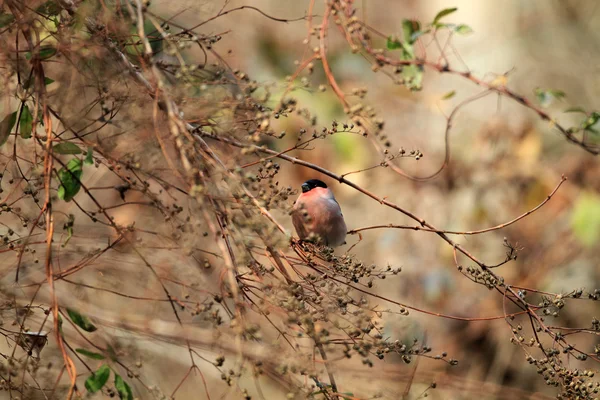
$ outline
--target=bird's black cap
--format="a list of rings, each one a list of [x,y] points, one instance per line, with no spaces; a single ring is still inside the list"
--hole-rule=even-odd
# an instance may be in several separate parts
[[[301,185],[302,189],[302,192],[305,193],[317,187],[327,188],[327,186],[323,181],[316,179],[310,179],[305,182]]]

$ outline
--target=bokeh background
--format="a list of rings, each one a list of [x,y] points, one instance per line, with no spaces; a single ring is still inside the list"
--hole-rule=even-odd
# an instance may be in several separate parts
[[[530,216],[505,229],[476,236],[457,237],[457,241],[491,262],[504,260],[504,237],[523,248],[516,260],[497,270],[509,283],[550,292],[569,292],[580,287],[593,290],[600,285],[600,250],[600,171],[597,158],[566,142],[558,132],[531,111],[508,99],[491,95],[460,110],[450,135],[451,163],[441,175],[427,182],[413,182],[383,167],[347,177],[355,183],[410,210],[436,226],[454,230],[476,230],[506,222],[542,202],[564,175],[569,179],[550,202]],[[600,4],[594,1],[357,1],[358,16],[382,33],[400,34],[402,18],[430,21],[441,8],[459,7],[447,22],[466,23],[474,29],[471,35],[454,37],[455,55],[450,55],[451,64],[461,66],[459,56],[474,74],[489,80],[508,72],[508,87],[534,100],[536,88],[563,90],[567,97],[547,105],[553,117],[566,126],[575,125],[577,116],[561,112],[574,105],[593,110],[596,105],[599,36],[593,27],[600,22]],[[351,53],[339,33],[332,30],[328,41],[331,67],[344,92],[367,87],[366,103],[372,105],[386,124],[385,131],[395,146],[423,151],[422,160],[405,159],[398,164],[407,172],[419,177],[433,172],[443,163],[445,118],[459,102],[483,90],[465,79],[426,70],[423,91],[414,93],[393,84],[386,75],[373,73],[370,65],[363,57]],[[363,232],[363,240],[351,250],[366,263],[403,267],[400,277],[376,283],[379,291],[411,305],[451,315],[477,317],[502,315],[502,301],[497,295],[465,279],[454,268],[451,248],[431,233],[389,229]],[[509,343],[509,328],[503,320],[464,323],[413,313],[408,317],[386,317],[389,336],[426,335],[428,343],[460,360],[460,364],[447,372],[456,378],[444,381],[451,389],[439,398],[477,398],[482,387],[502,398],[527,398],[535,393],[553,394],[525,361],[523,351]],[[237,12],[215,21],[210,27],[216,32],[236,27],[220,43],[233,51],[227,60],[261,82],[273,82],[275,92],[285,77],[292,74],[303,53],[302,41],[306,36],[306,22],[278,23],[251,12]],[[341,174],[378,164],[382,157],[362,137],[337,135],[311,150],[295,154]],[[349,229],[384,223],[411,224],[406,218],[347,187],[327,180],[342,205]],[[331,120],[345,121],[342,107],[330,89],[321,94],[315,90],[294,92],[325,126]],[[386,361],[365,374],[388,394],[403,390],[405,383],[399,378],[413,367],[400,367]],[[308,2],[261,1],[252,3],[270,15],[285,19],[305,15]],[[598,313],[598,304],[584,302],[562,315],[559,322],[573,326],[587,326]],[[282,168],[290,184],[297,185],[309,177],[323,178],[305,169],[283,164]],[[416,377],[445,376],[445,367],[422,359]],[[193,5],[182,2],[169,12],[188,8],[209,15],[222,6],[216,3]],[[523,393],[503,393],[496,385],[521,389]],[[326,83],[318,65],[312,81]],[[581,337],[576,343],[588,346],[598,339]],[[441,98],[453,89],[457,95],[447,101]],[[317,4],[314,14],[322,14],[322,5]],[[357,241],[356,236],[348,238],[349,245]]]
[[[568,292],[581,287],[592,291],[600,285],[600,249],[600,171],[596,157],[571,144],[533,112],[508,99],[492,95],[468,105],[459,112],[450,135],[451,163],[441,175],[427,182],[413,182],[383,167],[347,177],[352,181],[414,213],[438,227],[455,230],[476,230],[506,222],[541,203],[565,174],[568,180],[552,200],[538,211],[506,229],[477,236],[457,236],[457,241],[493,263],[505,259],[504,237],[523,248],[516,260],[497,270],[509,283],[550,292]],[[402,18],[430,21],[441,8],[459,7],[446,21],[471,25],[473,34],[453,38],[455,54],[448,56],[452,64],[461,68],[461,59],[475,75],[490,80],[508,72],[508,87],[535,101],[535,88],[563,90],[567,97],[546,105],[553,117],[566,126],[576,124],[577,116],[561,112],[574,105],[593,110],[596,105],[599,36],[593,27],[600,22],[600,5],[594,1],[387,1],[365,0],[356,2],[359,17],[381,32],[400,35]],[[424,336],[437,351],[446,351],[461,362],[454,369],[423,359],[416,373],[417,381],[442,380],[440,398],[477,398],[485,393],[502,398],[535,398],[534,393],[552,395],[520,349],[509,342],[509,328],[503,320],[465,323],[414,313],[407,317],[385,317],[389,336]],[[399,162],[403,170],[418,177],[434,172],[443,163],[445,118],[459,102],[484,90],[467,80],[426,70],[423,91],[415,93],[393,84],[387,76],[372,72],[370,63],[351,52],[339,33],[332,30],[328,39],[331,69],[346,94],[354,88],[368,88],[365,103],[372,105],[386,124],[385,132],[396,147],[419,150],[425,154],[421,160],[406,159]],[[456,316],[479,317],[502,315],[502,301],[496,294],[463,278],[454,268],[452,249],[432,233],[392,230],[363,231],[363,240],[352,250],[363,262],[403,267],[400,277],[376,283],[379,291],[416,307]],[[275,94],[285,78],[294,72],[306,49],[301,44],[306,35],[306,22],[276,23],[256,13],[241,11],[217,20],[209,26],[215,32],[231,29],[220,44],[233,50],[227,61],[259,81],[272,83]],[[349,229],[384,223],[411,224],[410,220],[347,187],[302,168],[283,164],[282,169],[290,184],[297,186],[307,178],[321,178],[330,184],[342,206]],[[376,165],[382,158],[363,137],[337,135],[311,150],[294,153],[340,174]],[[313,90],[293,92],[324,126],[331,120],[344,121],[343,107],[330,89],[321,94],[314,89],[325,79],[318,65],[312,77]],[[382,389],[389,398],[404,390],[406,374],[412,369],[388,361],[356,374]],[[257,1],[252,4],[271,16],[294,19],[307,13],[308,2]],[[559,320],[571,326],[587,326],[598,313],[598,304],[584,303],[566,312]],[[182,21],[198,12],[210,15],[222,6],[217,3],[170,3],[169,13],[189,8],[181,17]],[[588,346],[598,340],[591,337],[576,340]],[[454,90],[457,96],[442,101],[444,94]],[[322,5],[318,1],[314,14],[322,15]],[[289,121],[281,129],[296,129]],[[349,245],[358,241],[356,236],[348,238]],[[508,386],[523,392],[505,391]]]
[[[567,293],[580,288],[590,291],[600,287],[600,169],[597,157],[566,141],[558,131],[532,111],[515,102],[492,94],[463,108],[456,117],[450,136],[451,162],[436,178],[422,182],[408,179],[385,167],[348,175],[348,179],[410,211],[439,228],[460,231],[478,230],[506,222],[542,203],[564,174],[568,179],[548,203],[528,217],[504,229],[475,236],[456,236],[456,241],[492,265],[505,259],[504,238],[522,249],[517,259],[496,270],[510,284],[555,293]],[[457,69],[469,68],[476,76],[490,81],[506,73],[507,87],[535,101],[535,88],[563,90],[566,96],[541,105],[562,125],[577,125],[580,115],[562,112],[577,105],[591,111],[597,106],[599,51],[600,3],[594,0],[412,1],[356,0],[359,17],[382,33],[399,34],[403,18],[431,21],[440,9],[459,7],[446,21],[470,25],[474,33],[453,38],[450,64]],[[383,398],[418,398],[434,380],[438,388],[426,392],[430,397],[444,399],[499,398],[553,398],[557,389],[546,386],[520,348],[510,343],[511,330],[503,319],[463,322],[412,311],[408,317],[390,313],[383,318],[385,336],[404,340],[415,337],[432,347],[435,354],[446,352],[460,363],[456,366],[425,358],[407,365],[391,356],[369,368],[342,359],[334,362],[341,372],[337,384],[349,393],[380,393]],[[396,163],[410,176],[427,176],[443,164],[446,116],[463,100],[484,90],[462,77],[426,70],[422,92],[411,92],[373,69],[361,55],[353,54],[333,27],[328,38],[328,55],[333,73],[344,92],[351,93],[354,88],[369,89],[363,101],[374,108],[394,149],[421,150],[422,159],[403,158]],[[468,280],[455,269],[452,248],[431,232],[379,229],[348,237],[347,245],[335,251],[340,254],[349,250],[365,263],[403,268],[399,275],[376,282],[374,291],[416,308],[458,317],[490,317],[503,315],[503,303],[500,295]],[[274,106],[286,87],[285,78],[293,74],[306,51],[306,21],[284,23],[273,21],[248,8],[216,19],[201,27],[203,33],[223,33],[218,46],[225,62],[270,88]],[[158,315],[169,308],[98,293],[92,296],[76,286],[63,292],[122,337],[122,354],[137,354],[145,379],[157,388],[173,388],[189,365],[187,350],[178,343],[167,323],[151,326],[164,334],[163,342],[119,332],[135,322],[148,323],[144,315]],[[341,205],[349,229],[379,224],[415,224],[409,219],[348,187],[301,167],[281,162],[280,183],[297,188],[305,179],[318,178],[328,182]],[[361,135],[337,134],[305,150],[290,153],[342,175],[381,163],[382,155]],[[341,104],[329,87],[323,93],[316,88],[327,81],[318,62],[313,74],[307,77],[310,87],[290,93],[317,118],[317,127],[347,121]],[[81,282],[110,283],[113,290],[127,291],[129,282],[140,279],[140,261],[130,256],[130,249],[122,248],[95,267],[96,274]],[[220,1],[154,0],[150,10],[187,27],[217,14],[225,4]],[[168,253],[156,238],[156,250],[149,255],[167,273],[192,284],[189,289],[202,291],[206,272],[190,271],[189,258]],[[552,324],[586,328],[599,314],[598,302],[571,302]],[[251,5],[274,17],[292,19],[307,15],[308,1],[255,0]],[[155,215],[135,207],[113,211],[120,224],[150,224]],[[239,393],[223,389],[220,376],[208,368],[203,378],[216,398],[239,398]],[[286,397],[285,383],[260,378],[265,399],[278,399]],[[275,122],[276,129],[294,133],[308,124],[295,116]],[[205,398],[197,384],[184,383],[177,393],[177,399]],[[591,352],[600,339],[594,335],[579,335],[575,344]],[[78,233],[83,252],[93,246],[94,230]],[[295,144],[296,137],[292,134],[271,144],[282,150]],[[273,212],[280,222],[292,233],[291,219],[284,212]],[[107,175],[95,174],[88,184],[105,185]],[[313,14],[322,16],[324,6],[317,1]],[[240,1],[229,1],[226,10],[246,4]],[[1,262],[5,271],[15,264],[13,259]],[[190,51],[185,57],[201,60],[202,55]],[[152,285],[148,277],[135,286]],[[147,152],[148,162],[161,153]],[[443,96],[453,90],[457,94],[448,100]],[[26,299],[31,293],[22,288],[21,296]],[[593,362],[580,367],[599,369]],[[426,51],[436,55],[432,44]]]

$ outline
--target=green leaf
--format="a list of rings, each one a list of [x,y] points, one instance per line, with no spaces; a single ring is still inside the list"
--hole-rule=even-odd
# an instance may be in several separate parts
[[[565,97],[567,95],[563,91],[559,90],[549,89],[543,90],[545,89],[535,88],[534,92],[538,101],[542,107],[546,107],[550,105],[554,100],[559,100]]]
[[[74,158],[68,162],[66,169],[62,168],[58,173],[58,177],[61,184],[60,185],[58,191],[58,197],[68,203],[78,192],[81,186],[80,181],[82,174],[82,161],[76,158]]]
[[[6,13],[0,13],[0,28],[3,28],[9,25],[15,20],[14,15]]]
[[[93,146],[92,148],[91,146],[87,148],[86,157],[84,160],[85,165],[86,164],[90,164],[90,165],[94,163],[93,156]]]
[[[96,326],[93,325],[89,319],[89,318],[72,309],[67,309],[67,312],[71,320],[78,326],[87,332],[93,332],[97,330]]]
[[[457,34],[466,35],[472,33],[473,31],[471,27],[465,24],[460,24],[455,27],[454,26],[454,30]]]
[[[144,20],[144,34],[149,42],[152,50],[153,54],[157,54],[162,50],[164,41],[161,34],[156,29],[151,20]],[[145,50],[138,33],[138,26],[132,25],[130,29],[130,38],[132,44],[125,46],[125,50],[130,54],[135,55],[139,55],[144,54]]]
[[[411,38],[411,42],[413,42],[414,43],[417,39],[425,34],[430,32],[429,28],[425,30],[419,30],[412,33]]]
[[[583,192],[578,197],[573,209],[573,213],[571,219],[571,227],[576,238],[584,245],[591,248],[597,245],[600,238],[600,196],[592,192]]]
[[[412,91],[418,91],[422,89],[423,71],[423,67],[420,65],[408,65],[403,70],[403,76],[405,80],[405,84],[407,88],[408,88]]]
[[[56,54],[57,50],[53,47],[44,47],[39,50],[39,56],[40,60],[45,60],[51,57]],[[25,55],[26,59],[29,60],[33,57],[31,52],[27,52]]]
[[[49,58],[56,54],[57,51],[56,48],[51,47],[48,47],[40,49],[40,53],[39,53],[41,61]]]
[[[35,76],[32,76],[24,82],[23,83],[23,88],[26,89],[27,89],[32,86],[35,82]],[[55,82],[53,79],[45,77],[44,79],[44,83],[46,86],[51,84],[51,83]]]
[[[52,147],[53,151],[60,154],[80,154],[83,152],[82,151],[78,146],[73,143],[69,142],[62,142]]]
[[[554,97],[554,98],[559,100],[565,97],[566,97],[566,93],[560,90],[551,90],[553,89],[547,91]]]
[[[104,355],[98,353],[92,352],[88,350],[81,348],[77,348],[75,351],[89,358],[97,360],[101,360],[105,359]]]
[[[85,381],[85,387],[90,393],[94,393],[102,389],[108,380],[110,376],[110,369],[108,365],[104,364],[94,373]]]
[[[15,124],[17,117],[17,111],[9,114],[0,122],[0,146],[2,146],[7,140],[11,132],[11,131]]]
[[[586,118],[581,124],[581,128],[585,130],[590,132],[597,133],[596,128],[592,128],[600,121],[600,113],[594,111],[588,116]]]
[[[402,45],[402,54],[401,58],[404,60],[412,60],[415,58],[413,45],[407,42],[403,42]]]
[[[151,48],[154,55],[162,51],[164,41],[160,32],[157,31],[153,23],[149,20],[145,20],[144,25],[144,32],[150,43]]]
[[[115,373],[115,377],[114,384],[117,391],[121,400],[133,400],[133,395],[130,386],[123,380],[121,376]]]
[[[404,19],[402,23],[403,30],[404,36],[404,40],[408,43],[413,44],[420,35],[420,26],[421,28],[420,22],[416,20],[412,20]]]
[[[408,89],[412,91],[416,91],[421,90],[422,86],[423,72],[423,66],[416,64],[411,64],[403,67],[402,70],[402,82]],[[402,47],[402,53],[400,57],[403,60],[416,60],[413,46],[410,42],[406,41],[401,43]]]
[[[396,40],[391,36],[387,38],[387,49],[392,50],[402,48],[402,43],[397,40]]]
[[[454,7],[452,8],[447,8],[440,11],[435,17],[432,24],[435,25],[444,17],[455,12],[459,8]]]
[[[571,107],[563,111],[565,113],[582,113],[587,114],[587,112],[581,107]]]
[[[19,131],[22,138],[25,139],[31,138],[32,134],[33,124],[33,117],[27,105],[23,105],[23,108],[21,112],[21,116],[19,126]]]

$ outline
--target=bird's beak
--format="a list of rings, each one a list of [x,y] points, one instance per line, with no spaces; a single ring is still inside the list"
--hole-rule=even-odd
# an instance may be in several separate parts
[[[310,188],[309,185],[305,183],[301,185],[302,191],[304,193],[308,192],[309,190],[310,192]]]

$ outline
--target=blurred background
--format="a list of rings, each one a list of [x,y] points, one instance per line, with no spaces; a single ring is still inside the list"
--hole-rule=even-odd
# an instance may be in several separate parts
[[[456,236],[456,240],[492,264],[505,258],[504,237],[522,248],[517,259],[496,271],[512,284],[548,292],[567,293],[580,287],[591,291],[600,286],[600,191],[600,169],[596,157],[569,143],[549,123],[510,99],[491,95],[460,109],[450,134],[451,164],[435,179],[417,183],[382,167],[346,177],[350,180],[420,216],[438,228],[461,231],[482,229],[508,221],[541,203],[565,174],[568,180],[550,202],[530,216],[505,229],[476,236]],[[577,105],[589,110],[596,106],[599,34],[593,27],[600,22],[600,4],[595,1],[389,1],[365,0],[355,2],[358,17],[384,34],[401,34],[402,18],[430,21],[442,8],[459,7],[445,22],[469,24],[473,34],[454,37],[450,64],[462,69],[462,61],[476,76],[490,81],[506,72],[510,89],[535,101],[535,88],[563,90],[566,96],[544,105],[553,117],[566,127],[577,123],[579,116],[562,112]],[[416,370],[417,381],[440,380],[441,398],[476,398],[484,392],[495,398],[535,398],[535,394],[554,395],[526,361],[523,351],[509,342],[510,329],[503,320],[464,323],[411,312],[410,317],[385,316],[386,332],[391,336],[425,336],[437,352],[446,351],[461,362],[448,370],[452,377],[445,380],[445,366],[423,359]],[[364,102],[372,106],[385,122],[385,132],[395,148],[418,149],[425,155],[418,161],[409,158],[399,161],[400,168],[413,176],[427,176],[443,163],[446,117],[459,102],[484,90],[463,78],[426,70],[422,92],[414,92],[393,84],[386,75],[374,73],[365,58],[350,52],[340,33],[332,29],[328,38],[330,66],[345,94],[356,88],[368,88]],[[462,317],[486,317],[502,315],[502,302],[498,295],[465,279],[454,267],[452,249],[432,233],[388,229],[363,232],[363,240],[351,250],[364,262],[403,267],[400,276],[375,284],[379,292],[416,307]],[[214,21],[207,28],[215,33],[236,27],[223,37],[222,48],[233,49],[226,61],[263,83],[273,83],[273,92],[281,91],[283,79],[293,74],[305,51],[306,21],[279,24],[253,12],[240,11]],[[320,178],[330,184],[342,207],[349,229],[385,223],[410,224],[415,223],[345,186],[300,167],[281,164],[289,184],[296,187],[307,178]],[[366,139],[355,135],[336,135],[310,150],[292,153],[340,174],[370,167],[383,160]],[[326,126],[331,120],[346,121],[341,104],[329,87],[323,94],[314,89],[326,81],[318,64],[312,77],[313,89],[293,93]],[[379,386],[389,399],[404,389],[405,383],[399,378],[412,370],[389,361],[375,365],[367,380]],[[275,17],[292,19],[306,15],[308,2],[255,1],[252,5]],[[599,310],[597,303],[582,302],[561,315],[558,322],[572,326],[588,326]],[[185,2],[169,3],[169,14],[184,10],[181,20],[196,18],[196,12],[211,15],[223,6],[216,1],[197,5]],[[591,349],[598,340],[594,336],[578,338],[577,343]],[[286,143],[278,143],[280,150],[294,145],[294,136]],[[299,129],[287,120],[281,130]],[[322,15],[323,7],[318,1],[313,14]],[[502,393],[501,386],[523,390]],[[456,91],[454,98],[442,100],[449,91]],[[347,248],[359,239],[350,235]],[[281,216],[289,230],[290,220]],[[245,4],[231,1],[229,7]]]
[[[569,293],[580,288],[589,293],[600,287],[600,169],[597,157],[566,141],[560,133],[531,110],[506,97],[491,94],[460,109],[449,134],[450,163],[437,177],[423,181],[411,180],[385,167],[347,175],[347,179],[415,214],[442,230],[467,231],[483,229],[508,222],[543,202],[565,175],[568,179],[549,202],[534,213],[504,229],[474,236],[455,235],[453,239],[490,264],[502,263],[506,256],[505,239],[519,248],[518,258],[495,270],[511,285],[553,293]],[[335,359],[339,387],[361,399],[378,393],[384,399],[419,398],[424,392],[438,399],[554,399],[557,389],[549,387],[526,360],[524,351],[510,342],[511,329],[503,319],[484,319],[504,315],[503,297],[465,278],[455,267],[453,249],[432,232],[378,228],[347,237],[347,245],[335,250],[337,255],[349,251],[366,265],[402,267],[399,275],[376,281],[373,291],[407,305],[445,315],[485,320],[466,322],[412,311],[408,317],[389,312],[381,318],[384,336],[404,340],[418,339],[433,348],[433,354],[446,353],[460,362],[455,367],[441,361],[422,358],[408,365],[390,356],[368,368],[353,360]],[[454,36],[447,59],[455,70],[469,69],[475,76],[490,82],[501,77],[511,90],[528,98],[566,127],[577,125],[582,115],[563,111],[574,106],[594,111],[599,87],[600,43],[600,3],[594,0],[415,1],[357,0],[357,17],[385,35],[401,35],[403,18],[430,22],[442,8],[458,7],[444,22],[469,24],[472,34]],[[422,91],[414,92],[393,83],[387,75],[372,72],[371,64],[359,54],[353,54],[338,30],[331,26],[327,40],[329,64],[342,90],[354,101],[353,89],[368,89],[362,102],[370,106],[385,123],[384,133],[394,149],[419,150],[424,157],[396,159],[396,165],[409,175],[420,178],[436,171],[444,163],[446,118],[458,104],[485,89],[462,77],[425,69]],[[218,48],[224,62],[270,88],[272,106],[277,105],[286,88],[286,78],[292,75],[317,41],[306,46],[307,21],[280,23],[247,8],[216,18],[199,28],[203,33],[222,35]],[[138,360],[146,381],[169,394],[189,366],[188,350],[170,335],[170,326],[157,324],[153,330],[165,333],[159,345],[151,334],[146,339],[122,334],[119,351]],[[377,224],[416,225],[411,220],[344,185],[300,166],[280,162],[279,184],[297,189],[304,180],[322,178],[336,194],[350,230]],[[341,175],[378,165],[384,158],[362,135],[340,133],[313,143],[310,150],[297,150],[289,153]],[[113,304],[109,292],[91,294],[75,286],[61,289],[116,336],[135,318],[169,312],[168,304],[143,303],[121,298]],[[149,256],[161,271],[183,283],[178,295],[182,300],[191,291],[210,291],[215,278],[193,264],[218,260],[209,254],[194,258],[165,251],[168,243],[159,236],[144,243],[147,249],[156,248]],[[305,76],[310,87],[294,89],[290,94],[317,119],[316,129],[348,121],[342,105],[328,85],[320,64],[315,62],[314,73]],[[140,279],[152,294],[161,292],[138,272],[144,264],[125,247],[101,259],[94,276],[77,282],[105,282],[116,291],[127,291],[129,279]],[[220,11],[248,4],[241,1],[216,1],[154,0],[149,9],[186,27],[215,16]],[[550,325],[587,328],[599,314],[598,302],[570,300],[558,318],[547,317]],[[309,1],[254,0],[252,6],[275,18],[294,19],[308,15]],[[295,145],[300,128],[311,129],[303,118],[295,117],[273,121],[274,130],[290,132],[284,139],[269,144],[279,151]],[[110,212],[121,225],[152,226],[155,216],[138,206]],[[258,390],[247,377],[249,391],[258,398],[286,399],[285,382],[263,379]],[[221,377],[209,368],[201,379],[215,398],[240,399],[239,392],[222,388]],[[206,398],[199,384],[186,381],[175,397],[183,399]],[[580,334],[572,341],[590,353],[600,341],[599,336]],[[93,247],[94,231],[77,232],[82,253]],[[537,101],[535,88],[563,91],[566,96]],[[291,219],[286,213],[275,210],[272,214],[292,233]],[[569,367],[596,370],[599,364],[572,359]],[[108,172],[89,177],[88,185],[105,186]],[[161,155],[156,149],[147,151],[141,162],[152,163]],[[317,1],[313,13],[317,27],[324,5]],[[24,269],[25,276],[34,281],[44,278],[33,270]],[[29,299],[34,288],[24,288],[18,295]],[[6,271],[14,266],[13,259],[0,261]],[[425,49],[434,59],[439,54],[432,44]],[[202,54],[186,53],[190,60],[202,60]],[[118,313],[127,314],[127,322],[119,320]],[[116,201],[119,195],[113,192],[107,200]],[[466,267],[471,265],[466,258],[458,259]],[[531,293],[532,304],[542,299]],[[391,307],[383,301],[379,305],[384,309]],[[165,394],[157,388],[155,398]],[[124,152],[129,144],[120,142]],[[433,381],[438,387],[427,390]]]
[[[346,177],[350,180],[420,216],[438,228],[462,231],[481,229],[509,221],[542,202],[564,175],[569,179],[546,206],[508,228],[476,236],[456,236],[456,240],[492,264],[505,258],[504,237],[521,248],[517,259],[496,271],[512,284],[548,292],[567,293],[580,287],[591,291],[600,286],[600,169],[596,157],[569,143],[546,121],[540,120],[535,113],[509,99],[491,95],[460,109],[450,134],[451,163],[437,178],[417,183],[382,167]],[[566,96],[543,105],[565,127],[578,123],[578,116],[562,111],[577,106],[594,110],[598,88],[598,32],[593,27],[600,22],[600,4],[595,1],[389,1],[365,0],[355,2],[358,17],[384,34],[401,34],[403,18],[430,21],[442,8],[459,7],[445,22],[466,23],[473,29],[473,34],[454,37],[450,63],[461,70],[463,61],[476,76],[490,81],[507,72],[507,86],[536,102],[535,88],[563,90]],[[340,34],[332,29],[328,38],[330,66],[342,89],[349,94],[353,88],[368,88],[364,102],[372,106],[385,122],[385,132],[395,148],[418,149],[425,155],[420,160],[404,159],[397,164],[410,175],[425,176],[437,170],[443,161],[446,117],[459,102],[484,90],[463,78],[426,70],[422,92],[414,92],[393,84],[387,76],[373,72],[364,57],[351,53]],[[503,320],[464,323],[411,312],[410,317],[385,317],[386,332],[391,336],[426,336],[428,344],[461,360],[458,366],[447,370],[453,378],[440,382],[441,398],[476,398],[482,387],[501,398],[534,398],[535,393],[552,396],[553,392],[526,362],[522,350],[508,342],[510,329]],[[484,317],[503,315],[500,296],[463,278],[454,267],[452,249],[432,233],[389,229],[366,231],[352,252],[367,264],[402,266],[402,273],[393,279],[377,282],[377,291],[416,307],[455,316]],[[226,60],[259,81],[272,83],[276,94],[286,76],[292,75],[304,53],[305,21],[280,24],[253,12],[239,11],[219,19],[206,28],[216,32],[236,27],[224,37],[221,45],[233,51]],[[342,207],[349,229],[385,223],[410,224],[414,222],[345,186],[297,166],[282,164],[283,172],[293,187],[310,178],[320,178],[330,184]],[[376,165],[383,159],[364,138],[354,135],[336,135],[308,151],[298,151],[293,154],[340,174]],[[293,92],[324,126],[331,120],[345,121],[344,109],[329,87],[323,94],[313,90]],[[377,364],[369,377],[391,398],[406,385],[396,377],[412,369],[387,362]],[[308,2],[257,1],[252,4],[272,16],[291,19],[306,15]],[[592,302],[582,302],[565,311],[556,323],[587,327],[600,308]],[[199,5],[170,2],[169,13],[187,9],[180,19],[195,18],[196,12],[212,15],[223,5],[216,2]],[[445,378],[445,366],[423,359],[416,372],[417,381]],[[577,344],[592,349],[597,337],[578,337]],[[319,65],[310,79],[317,84],[326,83]],[[499,385],[523,391],[503,395]],[[324,8],[317,2],[314,14],[321,15]],[[457,91],[452,99],[442,100],[449,91]],[[359,239],[350,235],[347,248]],[[288,121],[281,129],[297,129]],[[280,149],[294,144],[292,137]],[[280,216],[290,230],[290,220]],[[244,4],[230,1],[230,7]]]

